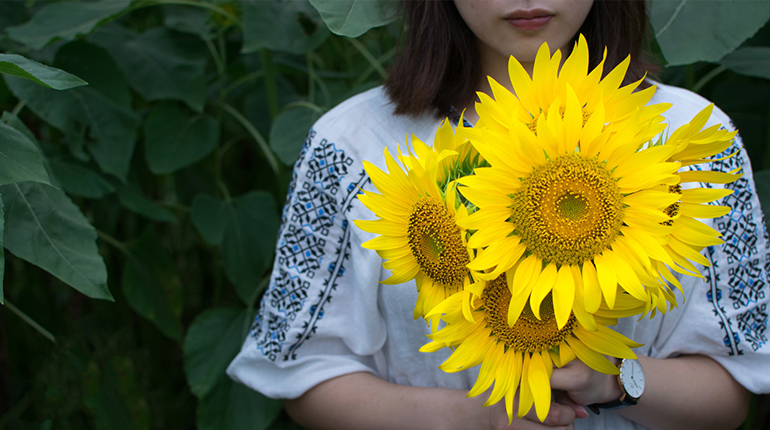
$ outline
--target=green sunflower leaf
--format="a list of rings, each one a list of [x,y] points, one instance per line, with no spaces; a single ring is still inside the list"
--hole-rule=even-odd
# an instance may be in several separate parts
[[[188,166],[204,158],[215,149],[219,139],[220,128],[218,123],[214,118],[204,115],[199,115],[188,117],[183,110],[171,103],[159,105],[147,118],[144,125],[145,143],[145,156],[150,170],[156,174],[167,174]]]
[[[262,0],[264,1],[244,1],[243,6],[243,29],[244,41],[241,53],[252,53],[264,47],[271,50],[298,54],[303,54],[316,48],[328,37],[329,33],[318,13],[306,0],[292,1]]]
[[[150,219],[162,222],[166,222],[177,223],[177,218],[171,211],[147,198],[139,191],[130,186],[125,186],[117,190],[118,199],[124,207],[138,214],[146,217]]]
[[[73,202],[61,191],[51,186],[33,182],[25,182],[0,187],[5,206],[5,229],[3,246],[16,256],[40,267],[87,296],[113,301],[113,298],[107,286],[107,272],[103,259],[99,254],[95,241],[97,236],[95,230]]]
[[[85,400],[86,407],[93,413],[93,417],[97,429],[128,430],[150,428],[150,409],[139,382],[138,373],[136,367],[130,358],[121,356],[114,356],[107,362],[100,373],[95,362],[89,363],[84,379],[88,381],[91,386],[89,391],[94,391]]]
[[[230,211],[229,222],[225,230],[222,245],[225,272],[227,276],[234,285],[239,296],[248,306],[253,299],[254,295],[266,270],[272,265],[270,258],[273,254],[279,223],[275,201],[269,193],[260,191],[254,191],[234,199],[234,204]]]
[[[12,93],[40,118],[59,130],[66,136],[72,152],[81,159],[88,159],[84,149],[88,149],[102,170],[124,180],[129,169],[139,122],[131,107],[131,94],[122,74],[108,53],[101,48],[78,40],[63,46],[57,53],[55,65],[83,77],[89,81],[90,85],[61,92],[42,87],[28,80],[6,76],[5,80]],[[85,147],[86,137],[90,138],[89,145]]]
[[[33,181],[50,184],[48,176],[43,163],[41,155],[36,145],[24,134],[12,127],[4,123],[0,122],[0,185],[5,185],[25,181]]]
[[[770,1],[726,1],[650,0],[650,20],[658,43],[669,65],[682,65],[701,61],[716,62],[737,48],[747,39],[755,34],[770,18]]]
[[[245,309],[215,308],[206,311],[196,317],[186,335],[184,346],[184,367],[188,382],[193,392],[199,399],[197,414],[198,428],[202,430],[265,430],[281,411],[282,401],[269,399],[245,386],[233,382],[225,373],[226,368],[239,351],[245,336],[255,316]]]
[[[197,410],[197,425],[199,430],[266,430],[280,413],[283,405],[282,401],[268,398],[257,392],[224,376],[205,398],[200,400]]]
[[[174,31],[160,27],[154,28],[142,34],[138,34],[117,24],[110,24],[97,30],[89,37],[89,41],[106,49],[113,55],[117,64],[132,87],[145,99],[150,101],[171,99],[183,101],[196,112],[202,112],[206,97],[205,90],[206,48],[200,39],[193,35]]]
[[[349,37],[358,37],[370,29],[385,25],[397,19],[399,2],[384,0],[310,0],[311,4],[315,7],[330,30],[336,34]]]
[[[244,329],[248,328],[253,318],[246,309],[224,308],[213,308],[205,311],[197,316],[188,330],[184,343],[184,368],[188,383],[193,393],[199,398],[204,397],[225,374],[226,368],[239,351],[243,340]]]
[[[182,308],[182,288],[180,279],[175,269],[174,262],[158,239],[158,233],[154,227],[150,226],[135,240],[124,247],[128,257],[123,272],[123,292],[127,302],[135,311],[155,325],[164,335],[179,342],[182,338],[182,326],[180,320]]]
[[[3,73],[21,78],[28,79],[42,86],[58,90],[64,90],[80,86],[87,85],[87,83],[78,77],[61,70],[42,64],[19,55],[11,54],[0,54],[0,73]]]
[[[317,121],[321,114],[316,110],[304,106],[300,106],[283,112],[276,117],[272,123],[269,136],[270,146],[283,163],[289,165],[295,161],[305,141],[309,131],[313,124]]]
[[[228,217],[230,209],[230,205],[224,201],[218,200],[206,194],[197,194],[193,200],[191,215],[192,222],[207,244],[214,246],[221,246],[224,236],[225,231],[229,223]]]
[[[264,274],[272,263],[271,258],[274,251],[275,240],[280,222],[275,202],[268,192],[256,191],[240,196],[229,203],[218,200],[204,194],[199,195],[194,199],[191,217],[194,225],[207,243],[221,246],[226,276],[235,285],[238,295],[246,304],[250,304]]]
[[[35,50],[39,50],[46,46],[49,42],[60,39],[67,40],[73,40],[76,36],[90,33],[96,26],[120,13],[130,6],[131,0],[104,0],[97,2],[52,2],[42,7],[32,18],[29,22],[19,26],[10,27],[6,29],[10,38],[27,45]]]
[[[78,196],[93,199],[99,199],[116,191],[115,187],[104,177],[83,163],[66,161],[59,158],[53,158],[49,164],[52,172],[61,187],[68,193]]]
[[[736,72],[744,75],[763,78],[770,79],[770,47],[743,47],[727,55],[719,62],[724,66]]]

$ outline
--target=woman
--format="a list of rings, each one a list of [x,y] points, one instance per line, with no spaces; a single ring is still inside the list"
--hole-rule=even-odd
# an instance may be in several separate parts
[[[589,40],[592,68],[600,61],[604,46],[608,46],[607,72],[629,54],[633,57],[626,82],[637,81],[647,68],[639,61],[646,21],[643,1],[544,0],[498,1],[457,0],[453,2],[405,2],[409,32],[403,53],[385,86],[354,97],[326,114],[312,129],[296,165],[283,220],[273,277],[248,340],[228,370],[229,375],[270,397],[285,398],[286,409],[297,422],[310,429],[505,428],[736,428],[746,415],[749,393],[770,391],[770,378],[757,370],[767,362],[768,350],[761,327],[766,326],[765,256],[757,252],[765,248],[764,230],[745,153],[736,158],[745,171],[733,212],[715,223],[727,234],[735,234],[735,223],[746,227],[739,234],[748,247],[737,247],[734,242],[708,250],[713,266],[702,271],[708,282],[683,280],[687,301],[678,309],[649,321],[623,320],[615,329],[646,345],[636,350],[646,375],[645,391],[637,405],[620,410],[588,412],[584,405],[608,404],[622,397],[617,377],[595,372],[577,360],[553,372],[554,401],[542,424],[533,411],[509,425],[503,404],[481,407],[486,397],[465,398],[478,373],[478,368],[449,375],[437,369],[450,352],[417,353],[430,330],[425,324],[411,319],[416,296],[414,284],[378,285],[390,275],[375,252],[360,248],[372,236],[352,226],[351,220],[374,217],[356,198],[359,188],[371,189],[360,163],[365,159],[383,168],[383,149],[395,152],[397,143],[412,134],[428,142],[443,117],[465,109],[465,119],[475,123],[475,91],[489,92],[486,75],[511,88],[507,70],[508,56],[513,55],[531,72],[536,51],[544,41],[567,54],[580,32]],[[685,123],[709,102],[684,90],[661,86],[651,103],[669,102],[675,105],[666,115],[673,128]],[[749,300],[733,300],[735,273],[750,270],[758,293]],[[724,114],[716,111],[709,122],[732,126]],[[757,324],[752,332],[744,322],[752,317]]]

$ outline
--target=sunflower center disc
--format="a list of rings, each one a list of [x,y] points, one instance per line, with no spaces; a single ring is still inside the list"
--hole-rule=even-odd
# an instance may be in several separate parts
[[[486,324],[492,331],[492,336],[505,343],[506,346],[517,351],[524,351],[532,353],[547,350],[560,344],[567,336],[571,334],[576,324],[576,317],[571,313],[568,321],[562,329],[558,329],[550,293],[541,303],[540,314],[541,319],[537,319],[532,312],[529,304],[525,305],[520,317],[512,327],[507,325],[507,317],[511,296],[504,274],[486,285],[482,297],[486,314]]]
[[[423,197],[415,203],[410,214],[407,229],[408,242],[413,256],[424,273],[433,280],[446,286],[461,285],[468,272],[466,265],[470,262],[466,248],[462,241],[460,229],[442,202],[436,199],[428,197]]]
[[[529,251],[545,261],[554,262],[559,265],[581,263],[592,258],[610,246],[619,232],[623,217],[622,197],[616,182],[602,164],[594,159],[588,159],[576,154],[558,157],[537,168],[524,180],[521,188],[512,197],[512,215],[510,220],[516,227],[516,231]]]

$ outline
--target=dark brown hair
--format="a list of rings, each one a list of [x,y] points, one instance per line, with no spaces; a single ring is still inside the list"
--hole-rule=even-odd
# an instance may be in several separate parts
[[[384,87],[396,107],[394,113],[417,116],[432,108],[440,116],[446,116],[451,107],[463,108],[473,102],[481,74],[479,57],[475,36],[461,17],[453,1],[443,0],[406,0],[403,4],[404,25],[409,26],[400,54],[393,66]],[[634,82],[642,78],[647,71],[655,71],[657,67],[648,62],[642,54],[646,45],[648,24],[644,0],[596,0],[578,33],[582,33],[587,38],[590,58],[589,63],[591,70],[600,63],[606,45],[607,58],[604,68],[605,74],[631,54],[631,61],[624,83]],[[650,86],[644,82],[641,87]]]

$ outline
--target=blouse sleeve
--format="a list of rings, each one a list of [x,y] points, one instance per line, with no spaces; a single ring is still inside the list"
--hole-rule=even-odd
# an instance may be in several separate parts
[[[724,244],[705,248],[704,253],[711,265],[700,269],[704,279],[684,276],[685,300],[679,309],[665,314],[658,338],[653,342],[652,356],[661,358],[687,354],[704,354],[719,362],[738,382],[754,393],[770,393],[770,347],[768,343],[768,271],[770,267],[770,256],[768,252],[768,237],[752,174],[751,164],[738,134],[732,146],[719,157],[739,151],[734,157],[712,162],[712,170],[726,172],[740,168],[744,175],[735,182],[724,186],[734,192],[717,203],[732,208],[728,214],[713,220],[711,225],[721,233]],[[722,112],[715,108],[711,123],[722,123],[724,129],[735,130],[730,119]]]
[[[344,144],[344,139],[334,139],[335,134],[315,127],[310,132],[294,169],[284,209],[276,249],[276,257],[269,285],[262,299],[259,311],[241,351],[231,363],[226,373],[233,379],[271,398],[296,398],[320,382],[348,373],[363,371],[378,374],[382,346],[386,337],[384,324],[377,307],[377,293],[381,262],[376,254],[360,247],[364,233],[353,227],[352,219],[360,218],[362,213],[356,196],[368,181],[360,160]]]

